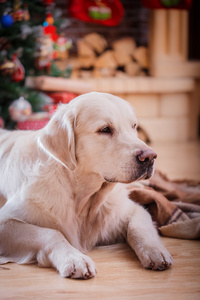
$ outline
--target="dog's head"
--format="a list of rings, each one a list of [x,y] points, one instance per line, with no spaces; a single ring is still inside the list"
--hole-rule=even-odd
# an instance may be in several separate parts
[[[156,153],[137,137],[137,121],[132,106],[124,100],[109,94],[92,92],[94,93],[85,94],[76,98],[67,105],[61,105],[51,120],[42,132],[39,142],[40,146],[55,159],[66,167],[71,170],[79,169],[81,172],[90,174],[92,173],[100,175],[103,179],[109,182],[121,182],[126,183],[141,179],[148,178],[152,175],[154,167],[154,160],[156,157]]]

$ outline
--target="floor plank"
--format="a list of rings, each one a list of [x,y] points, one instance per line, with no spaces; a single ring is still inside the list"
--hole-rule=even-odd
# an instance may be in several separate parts
[[[143,269],[133,251],[126,244],[121,244],[108,247],[103,247],[93,250],[89,255],[95,261],[98,273],[95,278],[88,280],[79,280],[67,279],[59,277],[58,273],[52,269],[43,269],[34,265],[30,266],[23,265],[9,264],[0,269],[0,299],[55,299],[138,299],[168,299],[200,299],[200,241],[190,241],[166,238],[162,238],[164,244],[174,257],[174,265],[169,269],[165,271],[153,271]]]

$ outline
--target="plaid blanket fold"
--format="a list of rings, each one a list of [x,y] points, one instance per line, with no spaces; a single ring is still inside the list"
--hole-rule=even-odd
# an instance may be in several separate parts
[[[164,175],[160,172],[158,170],[148,182],[140,183],[140,185],[134,184],[129,185],[130,194],[130,198],[146,207],[146,208],[150,213],[153,220],[156,224],[160,233],[165,236],[188,239],[196,239],[200,238],[200,182],[186,180],[180,181],[171,181]]]

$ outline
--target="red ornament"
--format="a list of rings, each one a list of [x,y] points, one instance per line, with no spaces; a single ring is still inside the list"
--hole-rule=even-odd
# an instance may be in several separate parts
[[[113,1],[105,0],[72,0],[71,3],[69,10],[72,17],[79,19],[86,22],[91,22],[100,24],[108,26],[114,26],[118,25],[121,21],[124,15],[124,10],[122,5],[120,1],[118,0],[111,0]]]
[[[192,0],[142,0],[142,2],[143,6],[144,6],[151,9],[164,9],[162,8],[169,9],[190,9],[192,2]]]
[[[49,26],[44,26],[43,29],[45,35],[50,35],[51,39],[55,42],[58,38],[58,35],[56,31],[56,27],[53,25],[47,25]]]
[[[12,60],[13,61],[15,66],[14,71],[12,75],[12,80],[16,82],[20,81],[24,79],[25,72],[24,68],[19,59],[18,59],[16,54],[14,54]]]

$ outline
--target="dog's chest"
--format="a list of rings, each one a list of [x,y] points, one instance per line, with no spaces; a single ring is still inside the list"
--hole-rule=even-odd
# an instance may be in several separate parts
[[[117,241],[122,241],[124,237],[124,219],[125,212],[123,211],[120,198],[116,197],[115,193],[110,193],[106,195],[102,202],[99,200],[100,196],[96,195],[90,198],[86,204],[82,212],[79,216],[78,222],[79,224],[79,236],[81,244],[84,249],[89,250],[95,246],[101,244],[109,244],[113,243]]]

